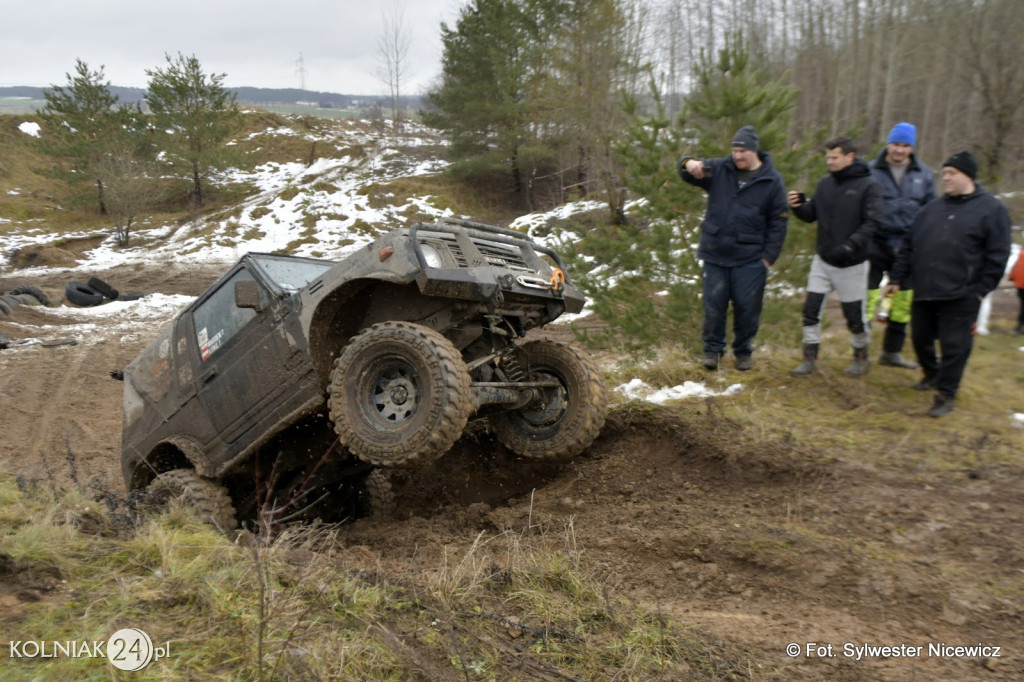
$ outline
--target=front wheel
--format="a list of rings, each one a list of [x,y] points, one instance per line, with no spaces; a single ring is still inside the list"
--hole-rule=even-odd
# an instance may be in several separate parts
[[[469,373],[460,354],[444,336],[429,327],[407,322],[385,322],[371,326],[352,339],[335,362],[328,391],[330,416],[341,442],[359,458],[377,467],[408,467],[430,462],[448,450],[461,435],[472,409]]]
[[[489,417],[489,423],[499,440],[514,453],[531,458],[572,457],[589,447],[597,437],[604,423],[608,409],[607,393],[600,370],[590,360],[568,345],[545,340],[525,343],[520,350],[529,366],[529,380],[553,383],[558,386],[542,389],[543,394],[537,401],[520,409],[496,414]]]

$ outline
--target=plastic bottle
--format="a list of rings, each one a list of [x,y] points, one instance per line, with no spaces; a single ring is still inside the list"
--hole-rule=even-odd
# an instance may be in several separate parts
[[[875,319],[880,323],[887,323],[893,304],[893,298],[890,296],[886,296],[881,299],[878,311]]]

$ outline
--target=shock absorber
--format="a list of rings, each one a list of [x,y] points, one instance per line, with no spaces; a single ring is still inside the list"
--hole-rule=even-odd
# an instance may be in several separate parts
[[[502,356],[502,366],[507,377],[508,381],[517,382],[525,382],[528,378],[520,363],[514,348],[511,351]]]

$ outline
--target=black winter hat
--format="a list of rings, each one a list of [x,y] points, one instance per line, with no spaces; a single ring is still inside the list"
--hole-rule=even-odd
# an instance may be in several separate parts
[[[735,135],[731,145],[734,149],[737,147],[757,152],[759,148],[759,141],[757,133],[754,127],[750,125],[746,125],[739,129]]]
[[[976,179],[978,171],[978,165],[973,155],[968,151],[964,150],[954,154],[943,163],[943,167],[949,166],[955,168],[968,176],[972,179]]]

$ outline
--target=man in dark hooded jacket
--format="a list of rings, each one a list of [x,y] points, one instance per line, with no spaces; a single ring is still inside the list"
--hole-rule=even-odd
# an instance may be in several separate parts
[[[843,313],[852,336],[853,360],[845,375],[853,377],[862,377],[869,369],[868,349],[870,334],[866,321],[865,302],[868,272],[869,248],[882,217],[883,205],[881,193],[866,161],[856,156],[856,147],[849,138],[839,137],[826,142],[826,163],[830,173],[820,180],[811,199],[804,202],[802,193],[790,192],[788,198],[796,216],[806,222],[818,221],[816,253],[812,260],[803,315],[803,362],[791,372],[797,376],[805,376],[815,371],[821,337],[821,318],[828,294],[834,289],[839,296]]]
[[[678,163],[678,171],[683,180],[708,192],[708,205],[701,228],[698,256],[703,262],[703,297],[704,315],[702,333],[705,369],[717,369],[726,346],[725,339],[728,305],[732,301],[734,330],[733,348],[737,369],[742,371],[752,369],[752,344],[758,329],[768,269],[780,254],[786,234],[788,215],[784,182],[773,166],[770,156],[759,149],[759,140],[754,126],[741,127],[733,138],[731,157],[706,159],[683,156]]]
[[[867,309],[870,319],[880,299],[880,284],[884,275],[889,273],[912,221],[921,208],[936,197],[934,177],[931,170],[915,156],[916,126],[907,122],[901,122],[892,127],[885,147],[870,165],[874,177],[880,188],[884,204],[883,219],[872,246],[868,284]],[[891,308],[885,327],[882,351],[878,364],[916,370],[917,364],[905,359],[902,355],[913,295],[912,289],[904,289],[890,300]]]
[[[950,413],[973,345],[973,329],[982,299],[995,289],[1003,275],[1011,246],[1011,225],[1008,213],[1000,201],[976,184],[978,165],[968,150],[952,155],[942,166],[942,183],[945,194],[927,204],[916,216],[893,267],[892,282],[886,289],[887,295],[912,286],[914,290],[911,338],[924,374],[923,380],[913,386],[919,390],[937,390],[929,416],[940,417]],[[936,353],[936,341],[941,352],[941,360]]]

